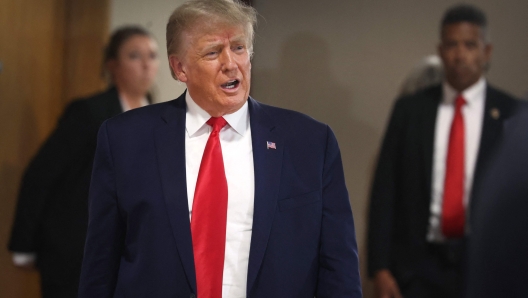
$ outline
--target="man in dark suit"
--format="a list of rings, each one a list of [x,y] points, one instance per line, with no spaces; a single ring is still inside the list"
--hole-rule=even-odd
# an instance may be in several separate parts
[[[524,102],[522,107],[505,125],[505,130],[501,145],[486,172],[485,176],[476,187],[474,196],[479,198],[479,205],[474,208],[472,219],[473,228],[468,247],[467,292],[466,298],[483,298],[502,297],[517,298],[528,297],[528,234],[525,230],[528,226],[528,115],[528,106]]]
[[[15,264],[19,266],[31,266],[33,262],[29,262],[33,257],[40,272],[43,297],[73,297],[77,291],[88,218],[87,207],[88,192],[98,130],[103,121],[122,112],[117,89],[113,87],[90,98],[74,101],[66,109],[55,130],[47,140],[27,168],[21,185],[16,214],[8,250],[13,251]]]
[[[470,211],[479,202],[471,197],[472,186],[480,177],[491,150],[501,132],[504,119],[508,118],[514,104],[514,98],[490,86],[483,77],[489,64],[492,48],[489,42],[485,15],[476,6],[458,5],[447,10],[441,24],[441,40],[438,50],[445,68],[445,80],[442,84],[399,99],[395,105],[382,146],[372,187],[368,239],[368,255],[369,275],[374,278],[378,297],[444,297],[460,297],[462,293],[465,238],[471,227],[466,224]]]
[[[80,297],[360,297],[361,291],[354,226],[337,141],[329,127],[299,113],[264,105],[249,97],[252,44],[256,11],[238,2],[221,0],[197,0],[185,3],[173,12],[167,26],[167,50],[173,76],[187,85],[187,91],[176,100],[132,111],[106,121],[100,129],[90,191],[89,224],[79,292]]]

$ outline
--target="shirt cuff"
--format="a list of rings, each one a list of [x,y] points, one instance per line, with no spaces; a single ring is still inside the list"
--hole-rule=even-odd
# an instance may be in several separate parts
[[[29,253],[15,252],[13,253],[12,254],[12,261],[15,266],[23,267],[26,266],[30,265],[34,263],[36,259],[36,253]]]

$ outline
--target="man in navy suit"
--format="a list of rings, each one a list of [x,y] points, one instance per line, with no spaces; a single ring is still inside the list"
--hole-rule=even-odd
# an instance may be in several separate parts
[[[167,26],[167,46],[170,66],[174,77],[187,85],[187,91],[175,100],[126,113],[104,123],[100,128],[90,191],[89,222],[79,293],[79,297],[305,297],[362,297],[354,225],[338,145],[334,135],[328,126],[299,113],[264,105],[249,97],[252,44],[256,12],[252,8],[231,0],[197,0],[185,3],[173,12]]]

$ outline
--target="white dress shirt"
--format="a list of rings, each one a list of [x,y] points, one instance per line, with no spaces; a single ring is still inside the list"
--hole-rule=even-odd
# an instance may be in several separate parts
[[[247,277],[249,254],[252,231],[254,203],[254,170],[252,144],[248,107],[247,101],[243,107],[234,113],[223,116],[228,124],[220,132],[220,140],[228,189],[228,201],[225,256],[223,277],[222,298],[239,298],[246,297]],[[195,189],[200,165],[203,153],[212,128],[205,123],[212,117],[192,100],[191,95],[187,91],[186,96],[187,109],[186,119],[185,152],[188,202],[190,219],[192,220],[192,209]]]
[[[119,99],[121,107],[123,112],[126,112],[132,109],[129,104],[125,101],[121,95],[119,95]],[[149,105],[149,103],[146,97],[145,97],[141,99],[140,103],[140,107],[143,107]]]
[[[441,242],[445,240],[441,230],[441,224],[443,195],[445,179],[446,161],[451,127],[454,115],[454,102],[459,93],[444,81],[443,88],[443,97],[437,111],[433,152],[432,183],[432,198],[430,206],[429,229],[428,228],[427,240],[431,242]],[[465,158],[464,156],[465,168],[464,193],[463,202],[467,213],[473,180],[475,167],[479,149],[484,113],[486,90],[486,81],[482,76],[479,81],[462,92],[464,98],[467,102],[462,108],[462,114],[464,119],[465,137]]]

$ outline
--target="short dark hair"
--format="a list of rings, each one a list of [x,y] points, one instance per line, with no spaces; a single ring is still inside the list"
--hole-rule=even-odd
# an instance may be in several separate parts
[[[449,8],[445,13],[442,19],[441,26],[441,33],[444,28],[447,25],[464,22],[467,22],[478,26],[482,29],[483,36],[487,41],[487,19],[485,13],[479,8],[473,5],[467,4],[459,4]]]
[[[141,27],[137,26],[125,26],[121,27],[114,31],[110,38],[109,42],[104,52],[103,64],[113,59],[117,59],[119,51],[124,43],[132,37],[137,36],[141,36],[152,37],[150,33],[145,29]]]

